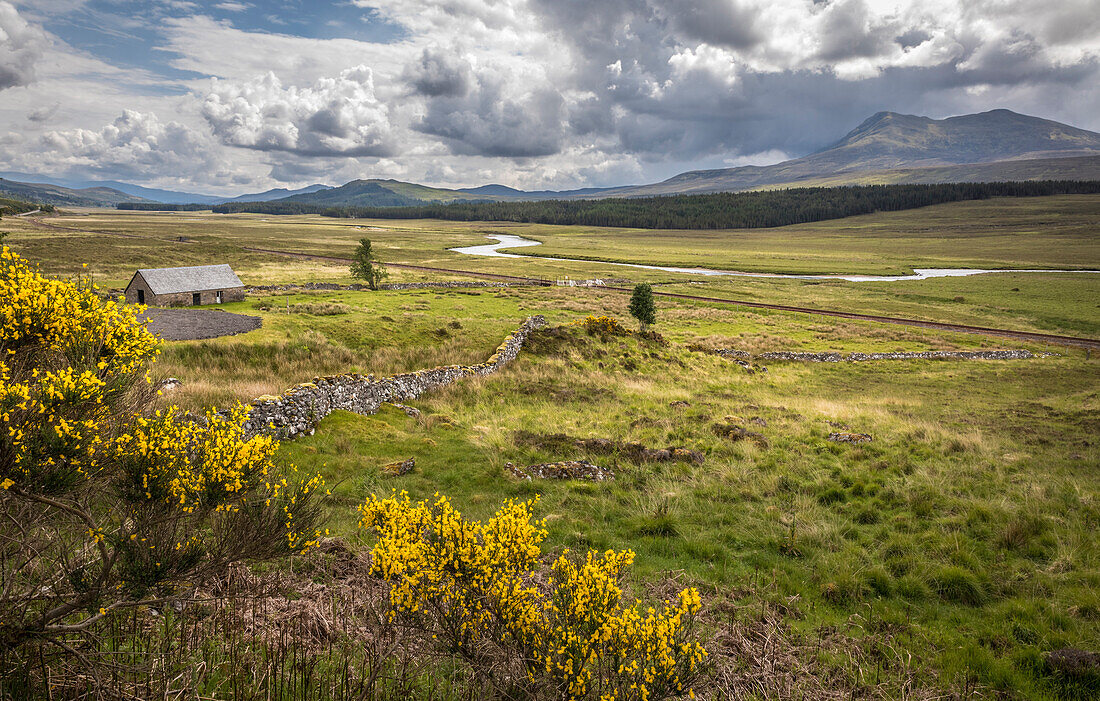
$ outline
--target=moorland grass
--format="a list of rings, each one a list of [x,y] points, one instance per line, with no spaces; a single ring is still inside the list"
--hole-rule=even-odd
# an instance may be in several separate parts
[[[751,374],[719,357],[687,349],[690,343],[708,343],[766,350],[788,347],[851,350],[1000,347],[1004,344],[982,337],[854,322],[830,323],[796,315],[680,303],[662,309],[659,327],[669,347],[631,337],[597,338],[576,329],[536,343],[499,376],[469,379],[415,402],[425,413],[417,420],[389,406],[368,418],[340,412],[322,421],[315,436],[284,445],[284,455],[306,469],[320,469],[335,488],[330,514],[333,531],[355,541],[353,506],[370,494],[406,489],[416,499],[443,492],[470,516],[485,517],[504,499],[539,495],[555,547],[637,550],[637,586],[678,571],[736,607],[781,606],[792,629],[813,637],[835,628],[874,640],[886,630],[893,644],[924,661],[925,682],[957,690],[970,683],[1036,698],[1055,694],[1040,661],[1043,652],[1067,646],[1093,648],[1098,643],[1100,554],[1091,535],[1097,524],[1097,368],[1081,351],[1045,347],[1062,355],[1033,361],[897,362],[854,364],[771,363],[766,374]],[[359,371],[380,373],[481,359],[526,314],[539,312],[561,325],[579,317],[572,305],[623,317],[626,297],[600,292],[578,300],[566,289],[325,293],[353,310],[344,316],[266,314],[264,330],[232,339],[169,346],[163,367],[186,382],[175,399],[202,402],[204,381],[220,384],[221,371],[211,356],[193,357],[188,349],[241,346],[223,378],[257,372],[291,386],[311,362],[335,369],[354,355]],[[652,447],[683,446],[704,452],[705,464],[633,463],[624,455],[594,456],[575,449],[544,450],[518,438],[520,431],[633,441]],[[528,464],[587,457],[616,471],[612,483],[519,482],[509,475],[505,463]],[[275,362],[265,339],[300,338],[305,328],[325,341],[284,367]],[[765,435],[767,445],[721,438],[712,424],[733,421]],[[871,444],[841,445],[825,440],[838,426],[874,434]],[[402,478],[386,476],[380,466],[413,457],[418,468]],[[443,319],[457,321],[462,329],[437,338]],[[856,673],[836,659],[837,673]]]
[[[334,487],[329,513],[332,531],[356,542],[353,507],[369,494],[405,489],[416,499],[446,493],[468,516],[485,517],[505,498],[538,495],[554,548],[634,548],[638,590],[672,577],[703,584],[711,605],[747,624],[778,616],[786,630],[817,641],[855,638],[866,656],[851,658],[817,643],[798,653],[823,665],[816,681],[849,689],[867,685],[868,668],[901,696],[914,666],[924,686],[966,696],[974,690],[1029,698],[1088,697],[1046,671],[1041,655],[1058,647],[1100,648],[1099,464],[1100,378],[1096,359],[1080,350],[866,322],[658,299],[658,325],[669,346],[630,337],[601,340],[575,329],[538,339],[499,375],[464,380],[414,403],[425,413],[417,420],[389,406],[372,417],[337,412],[322,421],[316,435],[283,445],[282,454],[306,469],[320,469]],[[272,394],[319,374],[351,371],[380,374],[483,360],[524,317],[541,312],[556,326],[593,313],[626,318],[627,295],[607,290],[558,288],[291,293],[226,305],[225,309],[263,316],[264,328],[232,338],[167,344],[156,373],[180,377],[184,384],[164,399],[195,408]],[[229,217],[100,213],[60,220],[89,229],[102,226],[153,237],[144,240],[39,230],[18,222],[11,244],[48,255],[43,265],[57,272],[87,252],[99,279],[125,281],[125,271],[158,257],[163,266],[232,255],[247,282],[347,281],[345,268],[248,253],[241,246],[339,251],[351,247],[371,223]],[[705,287],[731,296],[1004,325],[1027,329],[1096,333],[1096,277],[1018,274],[883,285],[725,280]],[[873,214],[869,248],[884,252],[878,265],[888,269],[919,248],[952,258],[961,241],[985,240],[991,251],[1015,236],[1005,254],[1026,265],[1083,263],[1081,240],[1095,248],[1077,215],[1071,231],[1037,236],[1021,223],[980,229],[958,222],[974,209],[953,212],[959,235],[936,244],[938,226],[931,209],[911,218],[892,250],[890,229],[904,220]],[[605,274],[612,268],[516,259],[459,259],[444,247],[478,241],[504,225],[402,222],[404,229],[369,232],[380,250],[430,264],[537,275]],[[755,375],[715,355],[689,350],[690,344],[751,350],[871,351],[1021,347],[1060,355],[1027,361],[772,364]],[[516,436],[521,431],[687,447],[704,453],[704,463],[633,463],[626,454],[588,456],[575,449],[540,449]],[[587,457],[617,473],[608,483],[520,482],[505,466]],[[197,242],[179,259],[159,242],[187,227]],[[716,422],[744,425],[767,439],[732,441],[712,429]],[[826,439],[842,427],[874,435],[870,444],[842,445]],[[404,478],[383,475],[381,465],[414,456],[418,467]],[[787,252],[830,244],[821,232],[793,238]],[[340,305],[341,314],[311,315],[306,305]],[[858,222],[836,222],[856,242]],[[629,253],[633,238],[611,231]],[[653,281],[685,280],[662,274]]]

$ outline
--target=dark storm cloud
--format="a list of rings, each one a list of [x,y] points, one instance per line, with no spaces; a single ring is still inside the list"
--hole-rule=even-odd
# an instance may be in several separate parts
[[[681,2],[665,2],[660,12],[666,17],[681,36],[697,40],[711,45],[743,49],[757,45],[763,38],[754,25],[756,14],[749,8],[744,8],[732,0],[688,0]]]
[[[470,65],[460,57],[438,47],[429,47],[424,50],[415,66],[410,71],[410,82],[418,93],[431,97],[453,97],[465,95],[470,88]]]
[[[564,100],[558,92],[549,86],[536,87],[519,95],[512,96],[502,76],[487,72],[480,75],[477,86],[461,97],[440,97],[429,100],[427,114],[414,126],[418,131],[442,138],[454,154],[497,157],[522,158],[551,155],[560,151],[564,132]]]

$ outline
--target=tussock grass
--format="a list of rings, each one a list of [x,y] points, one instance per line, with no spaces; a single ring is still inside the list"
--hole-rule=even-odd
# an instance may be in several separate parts
[[[357,543],[353,507],[367,495],[405,489],[416,499],[444,493],[469,517],[486,517],[506,498],[541,497],[537,515],[546,517],[553,547],[633,548],[637,553],[635,588],[672,578],[702,584],[720,615],[714,629],[726,645],[737,640],[725,617],[782,623],[759,631],[762,640],[778,631],[807,643],[797,649],[808,678],[843,697],[879,678],[882,698],[901,697],[914,674],[920,687],[958,696],[1000,693],[1028,698],[1057,698],[1062,690],[1043,669],[1042,653],[1061,647],[1100,647],[1100,551],[1095,534],[1100,525],[1098,361],[1081,352],[967,335],[659,300],[658,330],[672,343],[667,349],[632,337],[604,342],[572,329],[545,335],[502,373],[468,379],[414,402],[424,415],[416,420],[389,406],[370,418],[337,412],[323,421],[316,435],[284,445],[281,452],[305,469],[320,469],[334,488],[330,528]],[[526,315],[542,312],[556,326],[588,314],[624,316],[627,296],[600,290],[517,288],[473,291],[343,292],[291,296],[290,304],[341,303],[349,313],[330,316],[265,312],[263,329],[230,339],[169,344],[156,372],[185,381],[168,399],[193,407],[274,393],[317,375],[353,371],[379,375],[483,360]],[[798,303],[1086,332],[1097,327],[1095,277],[1014,275],[869,286],[730,279],[682,289]],[[758,352],[777,349],[857,351],[956,349],[1015,346],[1062,353],[1036,361],[916,362],[849,364],[770,363],[768,373],[751,375],[724,358],[686,350],[691,342]],[[307,245],[317,252],[350,249],[357,233],[301,218],[278,220],[286,232],[269,223],[228,216],[205,244],[207,253],[271,237],[271,247]],[[617,456],[586,456],[578,449],[542,450],[514,440],[519,430],[689,447],[705,454],[705,464],[632,463]],[[376,245],[430,265],[456,262],[442,247],[483,240],[471,227],[409,222],[404,230],[378,234]],[[503,469],[507,461],[522,465],[581,457],[613,469],[615,481],[596,484],[518,482]],[[555,277],[562,264],[464,260],[470,267]],[[768,447],[718,437],[710,426],[734,416],[768,439]],[[844,637],[859,641],[882,654],[831,656],[820,645]],[[830,420],[875,437],[861,446],[830,443]],[[380,466],[414,456],[418,467],[403,478],[384,475]],[[122,221],[130,232],[175,223],[175,219]],[[288,262],[241,258],[253,270]],[[631,232],[603,233],[620,243],[633,241]],[[1026,257],[1037,236],[1011,253]],[[919,235],[930,259],[934,236]],[[11,237],[17,245],[32,238],[22,230]],[[338,268],[316,269],[338,281]],[[608,272],[585,264],[585,276]],[[822,244],[808,233],[799,245]],[[225,307],[248,312],[249,302]]]

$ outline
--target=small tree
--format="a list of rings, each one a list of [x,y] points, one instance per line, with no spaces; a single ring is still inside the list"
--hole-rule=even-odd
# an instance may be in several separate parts
[[[629,313],[640,322],[640,331],[644,333],[649,325],[656,323],[656,309],[652,294],[652,288],[648,283],[635,285],[629,305]]]
[[[387,272],[383,264],[379,262],[373,253],[371,242],[368,238],[362,238],[355,253],[353,262],[350,267],[351,276],[365,281],[371,290],[376,290],[379,282],[387,276]]]

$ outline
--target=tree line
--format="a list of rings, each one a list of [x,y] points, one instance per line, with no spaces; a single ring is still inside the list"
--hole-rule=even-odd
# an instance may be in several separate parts
[[[315,214],[332,217],[390,219],[436,219],[466,221],[508,221],[551,224],[642,228],[695,229],[763,228],[833,219],[882,211],[897,211],[951,202],[1002,197],[1022,197],[1100,193],[1100,181],[1031,181],[1013,182],[885,185],[793,188],[779,190],[651,197],[439,204],[399,207],[325,206],[291,202],[235,202],[213,206],[216,213]]]
[[[186,204],[169,204],[150,202],[122,202],[115,205],[117,210],[156,211],[198,211],[211,209],[211,205],[194,203]]]

